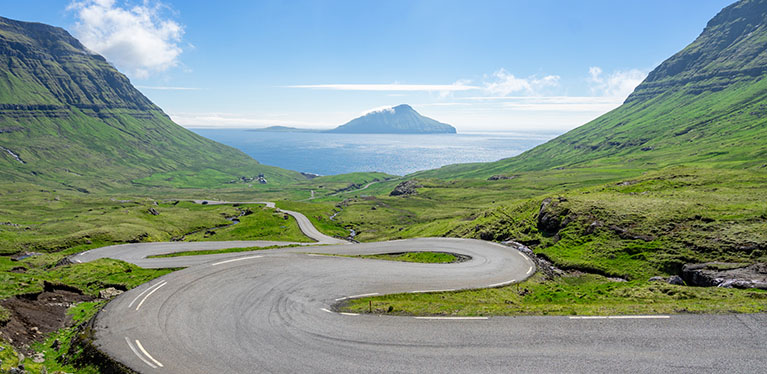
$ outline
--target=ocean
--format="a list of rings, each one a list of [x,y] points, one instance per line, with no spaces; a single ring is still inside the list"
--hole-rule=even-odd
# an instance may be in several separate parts
[[[554,137],[553,134],[488,133],[433,134],[425,135],[375,134],[348,134],[293,132],[269,132],[234,129],[191,129],[197,134],[241,150],[263,164],[270,165],[292,170],[323,175],[331,175],[362,171],[377,171],[397,175],[405,175],[417,171],[437,168],[450,164],[476,162],[489,162],[517,155]]]

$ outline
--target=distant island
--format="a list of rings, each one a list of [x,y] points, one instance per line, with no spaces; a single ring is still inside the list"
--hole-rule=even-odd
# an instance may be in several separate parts
[[[376,134],[456,134],[456,129],[452,126],[421,115],[410,106],[406,104],[373,111],[330,130],[318,130],[304,129],[282,126],[275,126],[259,129],[254,129],[250,131],[284,132],[314,132],[337,133]]]

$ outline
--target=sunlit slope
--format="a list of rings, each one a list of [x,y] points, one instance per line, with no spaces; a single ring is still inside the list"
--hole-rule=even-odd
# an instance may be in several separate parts
[[[262,165],[240,151],[199,136],[177,125],[159,108],[132,86],[128,79],[107,62],[104,58],[89,51],[64,30],[42,24],[21,22],[0,18],[0,148],[0,176],[6,181],[24,181],[47,184],[73,186],[84,189],[119,186],[160,173],[168,174],[162,181],[170,184],[177,173],[193,179],[197,173],[218,176],[217,183],[243,176],[251,177],[263,173],[272,185],[303,180],[299,173]]]
[[[485,164],[453,165],[417,174],[421,177],[487,177],[497,174],[560,168],[579,168],[590,167],[644,169],[677,164],[697,164],[715,167],[740,168],[762,167],[767,161],[767,33],[767,0],[740,1],[724,9],[710,21],[700,36],[691,44],[658,66],[635,90],[620,107],[586,124],[516,157]]]

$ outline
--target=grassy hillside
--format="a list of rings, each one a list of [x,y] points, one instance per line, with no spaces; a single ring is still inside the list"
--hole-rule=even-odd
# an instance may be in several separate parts
[[[128,79],[101,57],[88,51],[75,39],[62,29],[40,24],[14,21],[0,17],[0,148],[0,176],[5,181],[20,182],[24,181],[66,188],[85,190],[102,189],[128,184],[133,180],[140,180],[142,186],[199,187],[226,187],[227,183],[242,176],[253,177],[263,173],[270,184],[279,185],[305,179],[299,173],[262,165],[241,152],[197,135],[173,123],[169,117],[131,85]]]

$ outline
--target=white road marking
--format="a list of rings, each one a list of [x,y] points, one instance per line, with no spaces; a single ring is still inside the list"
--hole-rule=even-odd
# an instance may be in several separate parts
[[[435,316],[431,317],[414,317],[415,319],[432,320],[486,320],[489,318],[487,317],[444,317]]]
[[[491,288],[492,288],[506,285],[514,283],[516,280],[517,279],[512,279],[512,280],[489,285],[486,287]]]
[[[454,289],[443,289],[441,290],[423,290],[411,291],[408,293],[427,293],[446,292],[451,292],[456,290]]]
[[[146,293],[148,292],[159,285],[161,285],[168,282],[161,281],[161,282],[155,284],[145,290],[135,297],[129,305],[128,308],[131,308],[134,303],[142,296]]]
[[[74,259],[73,261],[77,263],[82,263],[82,261],[78,259]]]
[[[155,292],[167,284],[167,282],[163,282],[162,284],[155,288],[150,292],[144,296],[144,298],[140,301],[135,310],[138,311],[143,304],[149,296],[150,296]]]
[[[250,259],[264,257],[260,255],[256,255],[258,256],[250,256],[232,259],[218,262],[211,264],[211,266],[215,266],[228,263],[245,260]]]
[[[338,314],[349,316],[357,316],[360,314],[356,313],[352,313],[342,312]]]
[[[533,271],[533,267],[531,266],[530,266],[527,272],[527,274],[529,274]]]
[[[327,257],[326,255],[318,254],[307,254],[308,256],[319,257]]]
[[[157,368],[157,366],[147,360],[138,352],[134,346],[126,336],[125,338],[126,342],[129,346],[133,353],[145,363],[152,368]]]
[[[338,298],[334,300],[336,301],[339,301],[347,299],[358,298],[364,297],[371,296],[379,295],[379,293],[370,293],[366,294],[363,294],[350,296]]]
[[[144,348],[138,339],[137,339],[135,340],[136,344],[143,354],[147,355],[145,356],[147,357],[158,366],[163,368],[163,364],[162,364],[151,356]]]
[[[570,316],[569,319],[668,319],[671,317],[667,315],[630,315],[626,316]]]
[[[321,308],[322,311],[329,313],[333,313],[333,312],[325,308]]]

